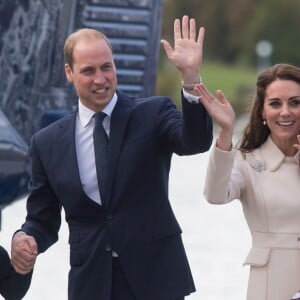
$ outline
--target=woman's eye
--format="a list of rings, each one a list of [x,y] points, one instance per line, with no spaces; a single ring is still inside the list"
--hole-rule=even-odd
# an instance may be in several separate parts
[[[279,107],[280,106],[280,102],[276,101],[273,101],[269,103],[270,106],[275,107]]]
[[[290,105],[295,106],[299,106],[300,104],[300,99],[294,99],[290,101]]]

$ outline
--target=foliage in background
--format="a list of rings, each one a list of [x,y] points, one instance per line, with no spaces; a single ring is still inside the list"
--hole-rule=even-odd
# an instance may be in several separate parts
[[[300,41],[300,33],[299,35],[300,21],[299,15],[300,9],[300,0],[263,0],[260,4],[253,17],[255,21],[250,23],[247,34],[250,38],[245,37],[243,44],[244,45],[243,52],[252,47],[252,43],[262,39],[269,40],[273,46],[272,64],[279,63],[291,63],[300,66],[300,57],[299,53]],[[256,59],[253,51],[251,60]]]
[[[215,60],[219,60],[223,62],[232,64],[241,63],[256,67],[256,57],[255,48],[258,41],[263,40],[269,40],[273,45],[274,50],[271,62],[272,64],[283,62],[300,65],[300,57],[299,53],[300,39],[299,29],[300,27],[300,20],[299,16],[300,8],[300,0],[228,0],[224,1],[216,0],[202,0],[198,1],[192,0],[164,0],[164,14],[162,32],[163,38],[168,38],[173,35],[173,22],[175,18],[180,18],[185,14],[195,18],[199,26],[204,26],[206,30],[205,45],[206,57]]]

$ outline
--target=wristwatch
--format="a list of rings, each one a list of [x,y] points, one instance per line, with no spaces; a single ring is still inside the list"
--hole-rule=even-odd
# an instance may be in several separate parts
[[[181,82],[182,88],[186,90],[192,90],[194,89],[196,84],[202,83],[202,79],[200,76],[199,79],[197,82],[189,84],[187,84],[182,81]]]

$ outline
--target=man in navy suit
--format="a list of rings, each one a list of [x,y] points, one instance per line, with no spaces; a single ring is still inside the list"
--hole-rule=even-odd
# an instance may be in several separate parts
[[[209,116],[197,97],[193,95],[193,87],[199,80],[204,34],[204,28],[200,28],[197,35],[195,20],[185,16],[174,21],[174,50],[166,40],[162,41],[168,57],[180,71],[183,84],[182,99],[182,113],[177,109],[172,100],[167,97],[131,98],[117,90],[116,71],[110,42],[102,33],[89,29],[82,29],[70,35],[65,42],[65,69],[68,80],[73,83],[79,97],[78,108],[70,114],[35,134],[31,142],[31,170],[30,193],[27,204],[27,218],[20,231],[15,232],[12,244],[12,262],[17,272],[24,274],[32,270],[37,254],[43,252],[57,241],[61,220],[61,208],[63,207],[69,228],[70,266],[68,294],[70,300],[180,300],[195,290],[194,284],[181,237],[181,230],[173,213],[168,196],[168,183],[172,152],[181,155],[190,155],[207,151],[212,143],[212,124]],[[109,140],[105,171],[105,185],[98,185],[93,137],[94,113],[103,111],[106,115],[102,123]],[[32,248],[32,255],[19,251],[20,243],[26,243]]]

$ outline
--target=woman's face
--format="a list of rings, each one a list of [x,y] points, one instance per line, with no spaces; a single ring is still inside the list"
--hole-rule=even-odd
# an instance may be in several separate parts
[[[291,156],[296,150],[293,145],[297,142],[297,136],[300,132],[300,84],[291,80],[276,80],[269,85],[266,90],[266,95],[264,101],[262,116],[271,132],[271,136],[276,145],[287,155],[287,151]]]

